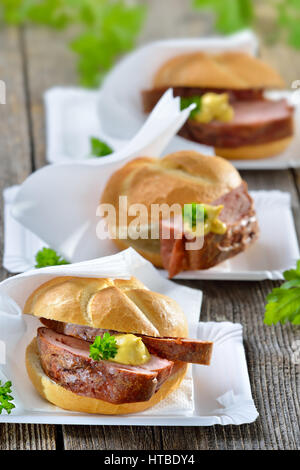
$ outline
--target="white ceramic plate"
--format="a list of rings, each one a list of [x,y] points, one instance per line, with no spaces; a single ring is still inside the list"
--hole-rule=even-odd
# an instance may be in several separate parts
[[[299,256],[299,250],[290,203],[290,194],[277,191],[253,191],[252,195],[254,200],[260,227],[260,238],[249,249],[233,258],[211,269],[202,271],[189,271],[180,273],[176,278],[181,279],[243,280],[282,279],[282,272],[294,266]],[[34,266],[34,257],[37,251],[46,244],[36,235],[12,218],[10,209],[18,191],[18,185],[7,189],[4,193],[5,207],[4,217],[5,227],[5,237],[3,265],[8,270],[14,273],[26,271]],[[98,257],[113,254],[116,250],[113,244],[108,244],[100,248],[99,240],[95,247],[98,252]],[[42,224],[44,229],[43,238],[52,246],[51,240],[47,238],[47,220],[43,221],[37,215],[38,227]],[[58,234],[58,229],[67,215],[62,215],[56,227],[48,227],[55,239]],[[79,261],[84,260],[84,256],[80,257],[80,252],[77,252],[77,259],[72,261]],[[92,245],[93,240],[91,239],[85,243]],[[43,207],[37,212],[42,215]],[[72,213],[70,212],[69,217],[72,221]],[[167,276],[166,272],[162,273]]]

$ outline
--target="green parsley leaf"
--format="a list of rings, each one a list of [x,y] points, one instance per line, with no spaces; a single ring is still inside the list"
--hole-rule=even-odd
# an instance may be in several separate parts
[[[5,410],[9,415],[11,412],[13,408],[14,410],[15,406],[13,403],[11,403],[14,399],[15,398],[11,395],[12,391],[11,389],[12,385],[12,382],[8,381],[2,387],[2,383],[0,380],[0,414],[1,416],[3,410]]]
[[[44,248],[37,252],[36,256],[35,257],[36,263],[35,268],[41,268],[49,266],[70,264],[69,263],[69,262],[63,258],[59,255],[58,255],[56,251],[52,249],[44,247]]]
[[[206,208],[201,204],[197,203],[192,203],[188,204],[184,204],[183,211],[183,218],[184,222],[189,224],[190,227],[195,228],[198,221],[199,222],[203,222],[208,219],[207,218],[208,216]]]
[[[93,360],[97,361],[102,360],[108,360],[115,357],[118,349],[116,340],[114,336],[112,336],[108,333],[104,333],[103,337],[97,335],[94,342],[90,347],[90,356]]]
[[[271,293],[267,297],[267,303],[265,309],[265,313],[264,324],[271,325],[281,321],[282,325],[288,321],[294,324],[300,324],[300,260],[298,260],[296,268],[284,272],[283,275],[286,281],[278,288],[274,288]]]
[[[199,96],[195,96],[193,97],[181,97],[180,100],[180,106],[181,110],[185,109],[191,105],[192,104],[196,104],[196,107],[190,113],[190,118],[193,119],[197,113],[201,110],[201,97]]]
[[[91,143],[91,155],[97,157],[101,157],[106,156],[114,152],[113,151],[113,150],[109,145],[95,137],[91,137],[90,141]]]

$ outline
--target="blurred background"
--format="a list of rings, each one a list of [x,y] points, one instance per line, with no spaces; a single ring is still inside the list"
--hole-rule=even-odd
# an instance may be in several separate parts
[[[44,60],[48,53],[54,56],[57,73],[57,84],[62,81],[77,82],[85,86],[92,87],[99,85],[105,74],[120,56],[139,44],[161,38],[210,35],[215,34],[229,34],[245,28],[254,28],[261,41],[261,56],[278,68],[288,83],[300,77],[300,5],[300,0],[139,0],[0,0],[1,27],[17,25],[22,28],[24,36],[21,40],[29,55],[41,56],[40,68],[47,67]],[[65,72],[61,73],[60,68],[65,68]],[[299,73],[295,78],[295,69]]]
[[[281,73],[289,89],[294,80],[300,80],[300,0],[84,0],[0,0],[0,79],[6,83],[6,106],[0,106],[1,144],[0,160],[6,158],[6,165],[0,173],[0,182],[22,181],[27,174],[45,164],[45,146],[46,138],[43,96],[46,90],[57,85],[81,85],[87,87],[98,87],[108,71],[121,57],[138,45],[158,39],[181,37],[196,37],[219,34],[229,34],[251,27],[260,39],[260,56]],[[28,154],[32,160],[28,167]]]

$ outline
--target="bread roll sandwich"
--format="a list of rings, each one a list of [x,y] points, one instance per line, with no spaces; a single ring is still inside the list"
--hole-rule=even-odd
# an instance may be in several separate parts
[[[39,318],[44,326],[38,328],[37,335],[28,347],[26,354],[26,363],[28,374],[34,386],[41,396],[53,404],[63,409],[80,412],[106,414],[123,414],[140,412],[157,404],[178,387],[185,376],[189,363],[209,365],[212,352],[212,342],[186,339],[188,330],[185,316],[176,302],[166,296],[150,291],[138,279],[123,280],[71,277],[57,277],[43,284],[34,291],[26,301],[24,312]]]
[[[230,159],[254,159],[274,156],[285,150],[292,140],[293,132],[293,109],[284,98],[274,101],[264,97],[264,90],[284,87],[283,81],[277,72],[264,62],[246,53],[230,51],[213,55],[202,52],[198,52],[180,55],[172,58],[162,65],[156,72],[153,78],[152,88],[142,91],[144,111],[149,113],[165,91],[169,88],[173,88],[174,95],[181,97],[181,104],[183,108],[194,102],[197,106],[179,132],[181,136],[199,143],[214,147],[217,155]]]
[[[257,239],[259,231],[253,201],[248,192],[247,186],[231,163],[221,157],[205,156],[195,151],[181,151],[166,156],[160,159],[154,158],[138,158],[128,163],[120,169],[109,179],[100,202],[113,205],[117,210],[116,225],[120,219],[120,196],[127,196],[128,207],[140,204],[146,208],[149,215],[141,236],[136,238],[127,231],[127,237],[123,236],[124,231],[118,226],[110,229],[115,235],[114,241],[121,250],[131,246],[156,266],[167,269],[170,278],[185,270],[208,269],[234,256],[248,248]],[[181,231],[184,224],[182,211],[194,207],[203,209],[204,229],[200,235],[204,239],[203,246],[198,249],[188,249],[187,240],[197,238],[198,234],[192,230],[189,238],[186,231]],[[180,216],[165,218],[163,212],[160,213],[159,227],[159,236],[154,238],[157,211],[153,211],[154,207],[166,205],[171,208],[175,204],[180,206]],[[127,229],[132,222],[132,217],[126,217]]]

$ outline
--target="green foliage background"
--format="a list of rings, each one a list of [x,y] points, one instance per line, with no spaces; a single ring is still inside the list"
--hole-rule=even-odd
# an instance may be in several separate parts
[[[78,55],[78,62],[77,66],[81,85],[90,87],[99,85],[103,77],[120,55],[128,51],[135,45],[135,41],[141,29],[146,11],[144,6],[136,4],[131,5],[122,0],[0,0],[0,15],[2,23],[18,25],[33,23],[59,29],[64,29],[72,25],[76,26],[79,32],[69,46]]]
[[[73,25],[78,32],[69,46],[78,57],[77,67],[81,84],[89,87],[98,86],[106,73],[120,56],[134,47],[144,22],[146,14],[146,7],[137,0],[133,3],[125,0],[0,0],[0,20],[3,24],[24,25],[31,23],[57,29],[64,29]],[[275,30],[274,35],[277,39],[284,36],[291,46],[300,48],[300,0],[189,0],[189,5],[197,11],[210,10],[215,18],[215,27],[217,31],[226,34],[234,32],[247,27],[256,25],[259,14],[258,7],[265,3],[275,15]],[[163,29],[163,17],[161,20]]]
[[[296,48],[300,48],[300,0],[192,0],[192,3],[195,8],[201,10],[210,10],[214,13],[215,19],[215,26],[218,31],[226,34],[231,33],[250,26],[255,26],[258,15],[258,7],[263,4],[271,9],[275,17],[276,36],[278,40],[283,36],[285,36],[289,44]]]

